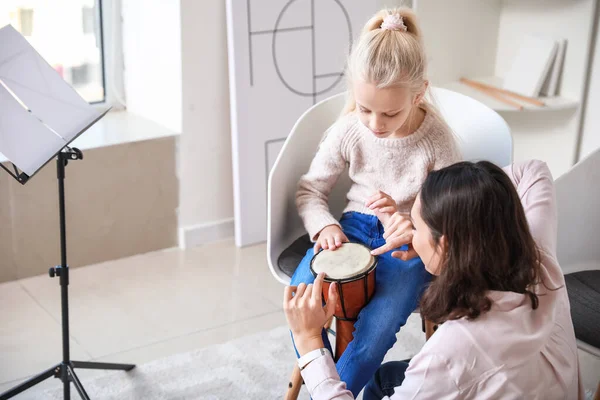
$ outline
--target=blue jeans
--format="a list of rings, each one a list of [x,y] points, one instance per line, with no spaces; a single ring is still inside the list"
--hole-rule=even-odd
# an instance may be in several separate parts
[[[404,361],[395,361],[386,363],[379,368],[371,380],[367,384],[363,393],[363,400],[380,400],[386,396],[391,397],[394,393],[396,387],[401,386],[405,376],[405,372],[408,366],[408,363]]]
[[[336,367],[342,381],[346,382],[348,388],[356,397],[381,364],[386,353],[395,343],[397,333],[417,306],[424,289],[432,277],[425,269],[419,257],[406,261],[391,257],[391,251],[379,256],[376,271],[376,283],[374,295],[366,307],[362,309],[355,324],[354,338],[337,362]],[[377,217],[359,213],[351,212],[343,215],[340,221],[343,231],[351,242],[361,243],[372,249],[385,245],[384,230]],[[291,285],[295,286],[301,283],[312,283],[315,279],[310,271],[310,262],[314,254],[311,248],[300,263],[291,280]],[[326,347],[332,350],[325,331],[323,337]]]

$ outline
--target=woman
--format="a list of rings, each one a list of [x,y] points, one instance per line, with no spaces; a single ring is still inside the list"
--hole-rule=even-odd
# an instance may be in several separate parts
[[[427,270],[437,277],[424,294],[420,308],[424,317],[442,325],[409,364],[396,362],[383,365],[365,388],[364,400],[387,397],[394,399],[499,399],[569,399],[584,398],[580,384],[576,345],[564,279],[556,258],[556,211],[552,177],[546,165],[538,160],[507,167],[504,171],[488,162],[455,164],[429,174],[411,211],[413,225],[412,246],[423,261]],[[331,302],[324,307],[320,301],[323,276],[319,276],[314,285],[285,288],[284,310],[301,356],[302,374],[313,399],[351,399],[352,395],[339,380],[332,358],[323,348],[320,329],[332,314],[337,295],[334,284],[330,289]],[[388,248],[398,248],[412,238],[396,237],[388,242]],[[411,254],[396,254],[404,258]]]

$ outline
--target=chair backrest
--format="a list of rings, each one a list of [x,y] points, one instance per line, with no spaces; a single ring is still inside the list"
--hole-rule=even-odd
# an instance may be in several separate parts
[[[345,93],[331,97],[313,106],[298,119],[280,152],[269,176],[268,195],[268,217],[267,254],[269,266],[274,276],[286,285],[291,279],[279,269],[277,262],[280,255],[293,241],[305,233],[303,225],[295,205],[295,196],[298,182],[301,176],[307,172],[323,134],[339,117],[345,102]],[[441,88],[432,88],[432,98],[448,124],[457,136],[464,160],[488,160],[500,166],[508,165],[512,159],[512,138],[507,124],[497,113],[481,103],[467,96]],[[351,183],[346,172],[338,181],[329,198],[329,203],[332,214],[338,218],[346,205],[346,196]]]
[[[557,247],[557,258],[564,273],[570,273],[582,270],[600,269],[600,249],[598,238],[600,231],[600,149],[597,150],[578,163],[564,174],[557,178],[555,183],[557,203],[558,230]]]

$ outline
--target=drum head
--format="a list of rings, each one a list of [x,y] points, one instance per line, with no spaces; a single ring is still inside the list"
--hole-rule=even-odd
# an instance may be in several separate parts
[[[370,249],[361,244],[355,243],[344,243],[340,248],[334,251],[324,250],[314,256],[310,266],[315,275],[324,272],[327,278],[333,280],[339,280],[348,279],[363,274],[373,267],[375,263],[375,259],[370,253]]]

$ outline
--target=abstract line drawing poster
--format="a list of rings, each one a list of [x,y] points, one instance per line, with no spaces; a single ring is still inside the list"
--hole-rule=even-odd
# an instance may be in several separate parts
[[[235,236],[237,246],[245,246],[265,241],[267,230],[267,188],[269,172],[286,138],[297,119],[311,106],[322,100],[345,90],[346,81],[343,71],[351,43],[360,33],[364,24],[381,6],[381,0],[227,0],[227,10],[233,166],[234,174]]]

